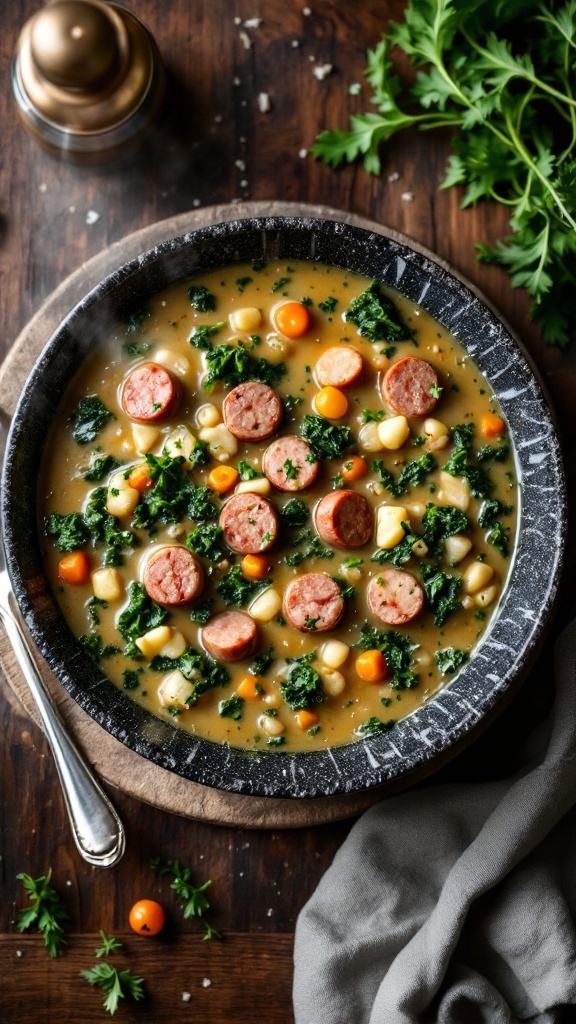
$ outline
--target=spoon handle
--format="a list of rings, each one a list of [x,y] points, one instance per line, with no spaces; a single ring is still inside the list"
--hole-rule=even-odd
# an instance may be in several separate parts
[[[77,748],[70,738],[48,694],[31,652],[29,643],[20,623],[6,570],[0,573],[0,613],[9,639],[39,713],[44,731],[54,757],[76,846],[83,859],[94,866],[107,867],[115,865],[123,855],[125,847],[125,834],[123,826],[114,808]]]

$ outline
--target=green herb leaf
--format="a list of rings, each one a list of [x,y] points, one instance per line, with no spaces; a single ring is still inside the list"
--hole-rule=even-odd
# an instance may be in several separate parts
[[[425,594],[429,604],[434,612],[434,623],[438,626],[442,626],[449,617],[461,608],[461,604],[458,595],[461,585],[461,578],[446,573],[432,565],[425,564],[421,566],[421,575]]]
[[[225,322],[222,321],[211,325],[201,325],[194,328],[188,340],[192,346],[200,350],[210,351],[214,348],[210,339],[225,327]]]
[[[203,385],[206,390],[211,390],[215,382],[221,382],[226,388],[232,388],[246,381],[257,381],[271,387],[276,388],[287,371],[284,363],[272,363],[262,357],[256,358],[250,355],[246,348],[241,345],[222,344],[206,352],[206,362],[209,371]]]
[[[149,597],[142,583],[134,581],[129,585],[129,602],[118,618],[117,627],[124,640],[129,641],[142,636],[150,630],[164,623],[168,615],[167,611]]]
[[[91,533],[81,513],[71,513],[67,514],[53,513],[47,519],[45,525],[47,535],[55,537],[55,544],[58,550],[64,553],[84,548],[90,541]]]
[[[92,395],[80,399],[76,408],[69,417],[69,421],[72,425],[72,437],[79,445],[85,445],[93,442],[101,430],[110,422],[115,419],[114,415],[103,403],[97,395]]]
[[[99,962],[93,968],[83,970],[79,973],[90,985],[101,988],[106,994],[103,1003],[103,1007],[110,1015],[114,1015],[117,1011],[120,999],[124,999],[128,996],[136,1001],[146,998],[143,989],[144,979],[137,977],[129,970],[119,971],[109,963]]]
[[[25,873],[21,873],[16,876],[22,883],[32,905],[20,911],[18,915],[17,926],[19,932],[23,932],[35,925],[44,936],[45,947],[50,956],[56,957],[62,945],[66,944],[65,934],[62,924],[70,920],[69,916],[58,893],[50,884],[52,873],[50,869],[45,875],[35,879]]]
[[[83,478],[88,482],[100,482],[103,478],[122,465],[122,463],[109,453],[102,456],[97,456],[92,462],[89,468],[83,474]]]
[[[391,730],[396,723],[395,720],[382,721],[375,716],[371,716],[359,725],[356,731],[359,735],[366,736],[373,736],[381,734]]]
[[[191,304],[196,311],[202,313],[214,311],[216,307],[216,297],[210,293],[206,286],[202,285],[191,285],[188,290],[188,293]]]
[[[218,712],[221,717],[229,717],[236,721],[241,720],[243,716],[244,700],[239,694],[234,694],[226,699],[221,700],[218,704]]]
[[[224,544],[222,528],[216,523],[203,523],[190,533],[186,537],[185,543],[188,548],[195,553],[215,562],[219,562],[225,557],[227,550]]]
[[[281,525],[285,528],[300,528],[304,526],[308,519],[309,514],[306,504],[299,498],[291,498],[279,512]]]
[[[402,321],[400,316],[392,301],[383,294],[377,281],[374,281],[365,292],[353,299],[345,315],[345,319],[356,326],[360,335],[373,342],[382,340],[387,341],[397,341],[411,338],[411,332]]]
[[[301,428],[301,436],[309,444],[316,459],[335,459],[341,457],[355,445],[355,438],[350,428],[344,425],[339,426],[318,415],[305,415],[302,421]]]
[[[309,653],[301,657],[290,659],[291,667],[288,677],[280,686],[280,692],[284,700],[291,709],[295,711],[309,708],[323,702],[324,694],[320,675],[310,664],[311,657]]]
[[[361,628],[360,637],[355,646],[363,650],[378,649],[383,653],[388,667],[392,673],[392,677],[388,684],[391,688],[398,690],[411,689],[418,685],[418,676],[412,671],[413,653],[417,646],[409,635],[392,630],[381,631],[366,622]]]
[[[468,652],[456,648],[452,646],[443,649],[434,653],[434,659],[442,675],[453,674],[457,671],[467,662],[469,657]]]
[[[243,607],[260,592],[271,585],[272,579],[257,581],[252,581],[245,578],[242,573],[240,566],[232,566],[228,573],[219,581],[216,587],[217,592],[227,606]]]

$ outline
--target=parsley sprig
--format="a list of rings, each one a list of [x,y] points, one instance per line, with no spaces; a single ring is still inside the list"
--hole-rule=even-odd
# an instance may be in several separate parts
[[[159,876],[170,875],[174,876],[170,887],[182,901],[183,917],[187,920],[193,917],[203,918],[204,912],[210,908],[210,903],[205,893],[213,882],[208,880],[198,887],[193,884],[191,869],[182,866],[179,861],[164,861],[160,856],[150,860],[150,867]],[[221,934],[204,919],[204,931],[203,940],[207,941],[213,938],[221,938]]]
[[[380,146],[405,128],[429,129],[447,127],[453,130],[453,152],[442,187],[464,186],[463,207],[487,199],[503,204],[509,209],[511,234],[492,248],[482,243],[477,246],[480,261],[497,263],[509,272],[513,286],[525,287],[534,301],[532,315],[541,324],[546,341],[563,346],[569,341],[576,274],[576,97],[573,90],[574,40],[576,33],[576,8],[573,2],[552,5],[543,0],[527,0],[523,4],[476,0],[409,0],[402,23],[393,23],[374,50],[369,51],[365,74],[373,91],[374,112],[351,116],[349,131],[322,131],[311,152],[333,167],[362,158],[367,172],[380,174]],[[390,54],[397,46],[419,70],[407,95],[403,90]]]
[[[17,928],[20,933],[35,925],[44,936],[45,946],[50,956],[56,957],[60,949],[66,942],[63,923],[71,920],[57,892],[50,884],[52,873],[50,869],[46,874],[35,879],[23,872],[17,875],[28,895],[31,905],[18,913]]]
[[[128,969],[119,972],[113,965],[101,960],[91,968],[82,970],[80,974],[90,985],[99,987],[106,993],[103,1002],[103,1007],[111,1016],[115,1014],[120,1000],[129,996],[137,1002],[145,998],[143,987],[144,979],[136,976]],[[102,958],[121,948],[123,944],[114,937],[107,935],[102,929],[99,934],[103,945],[96,949],[96,957]]]

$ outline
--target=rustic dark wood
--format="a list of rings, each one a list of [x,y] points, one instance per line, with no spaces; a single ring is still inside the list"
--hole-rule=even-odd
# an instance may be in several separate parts
[[[20,26],[41,1],[20,0],[4,5],[0,50],[0,292],[0,351],[3,356],[40,304],[79,265],[131,231],[200,205],[247,199],[322,203],[374,219],[411,236],[446,259],[478,285],[524,339],[551,392],[565,438],[576,429],[576,355],[546,347],[527,317],[527,296],[511,289],[504,272],[475,263],[474,241],[490,242],[506,233],[506,211],[487,205],[461,212],[457,191],[438,192],[449,150],[448,136],[411,133],[390,144],[381,179],[371,178],[358,166],[334,171],[298,154],[324,126],[346,125],[347,113],[367,109],[368,91],[351,98],[347,84],[362,81],[365,48],[376,43],[388,17],[401,17],[402,1],[311,0],[312,14],[303,15],[304,3],[271,4],[258,0],[186,0],[125,2],[151,27],[171,76],[166,118],[140,158],[101,168],[74,167],[53,159],[26,136],[18,122],[9,89],[9,65]],[[324,872],[349,829],[347,823],[294,831],[240,831],[170,816],[116,792],[112,794],[128,830],[128,851],[122,863],[110,872],[87,868],[73,849],[53,764],[42,736],[7,687],[0,688],[0,844],[3,899],[0,903],[0,1019],[7,1024],[73,1024],[104,1019],[97,994],[77,977],[90,963],[100,927],[124,938],[130,966],[147,978],[147,1002],[122,1006],[118,1020],[209,1020],[214,1024],[266,1019],[274,1024],[290,1024],[291,947],[296,915]],[[506,769],[500,748],[513,755],[515,739],[529,718],[542,714],[542,679],[549,679],[550,643],[519,698],[485,737],[441,774],[444,780],[482,778]],[[17,908],[24,903],[16,872],[44,873],[49,866],[74,920],[66,954],[55,963],[48,959],[37,936],[18,936],[15,926]],[[183,860],[202,879],[212,877],[213,921],[226,937],[224,944],[202,943],[146,864],[154,854]],[[127,935],[126,913],[135,899],[160,893],[170,913],[171,931],[157,942]],[[253,44],[246,50],[234,18],[263,18],[260,27],[246,30]],[[314,79],[312,57],[335,68],[322,83]],[[573,498],[576,447],[564,445]],[[269,92],[272,110],[261,114],[256,100],[259,92]],[[571,542],[566,577],[571,578],[576,559]],[[86,223],[87,210],[96,210],[100,219],[91,226]],[[191,1003],[182,1003],[182,991],[192,992]]]

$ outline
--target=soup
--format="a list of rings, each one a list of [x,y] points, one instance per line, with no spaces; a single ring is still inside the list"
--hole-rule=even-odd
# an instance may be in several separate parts
[[[46,572],[70,628],[111,679],[152,712],[206,738],[246,749],[315,750],[383,732],[427,701],[462,668],[496,608],[508,571],[516,526],[517,487],[505,423],[489,385],[454,338],[417,305],[361,276],[318,263],[234,264],[165,290],[103,342],[74,377],[45,449],[40,505]]]

